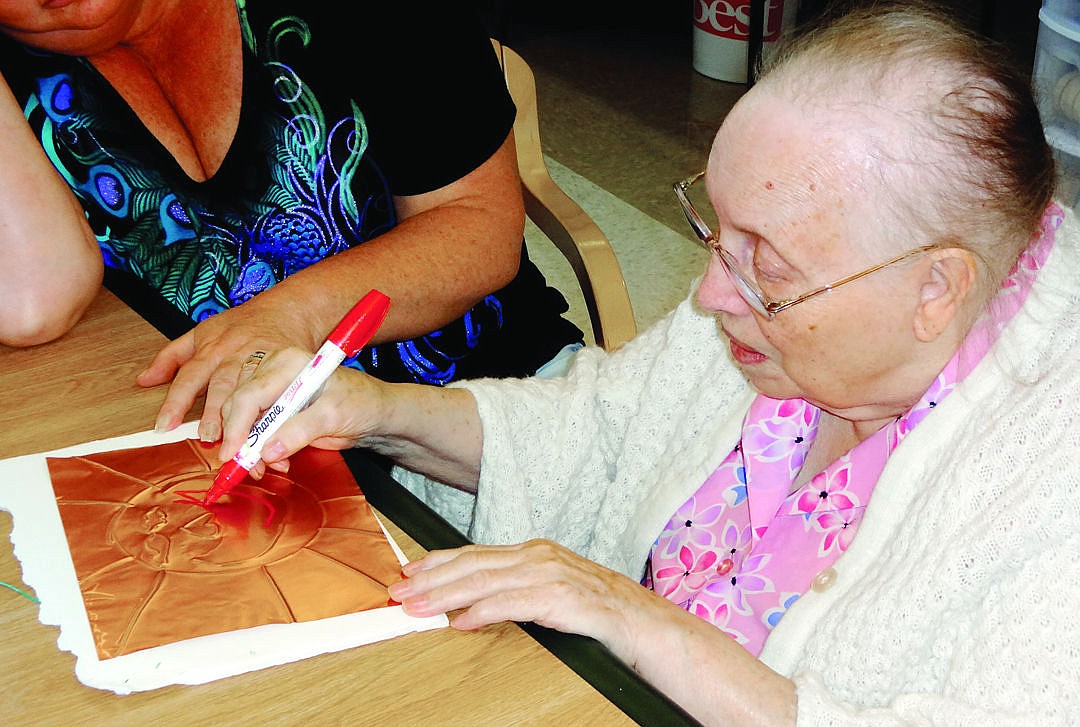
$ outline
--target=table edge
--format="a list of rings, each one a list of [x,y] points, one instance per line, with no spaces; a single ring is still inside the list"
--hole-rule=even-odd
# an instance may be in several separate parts
[[[564,633],[532,623],[518,623],[522,629],[638,724],[693,725],[700,724],[672,700],[643,679],[595,639],[575,634]],[[412,493],[390,476],[388,461],[363,450],[346,450],[343,455],[370,504],[392,521],[426,550],[453,548],[469,544],[469,540]]]

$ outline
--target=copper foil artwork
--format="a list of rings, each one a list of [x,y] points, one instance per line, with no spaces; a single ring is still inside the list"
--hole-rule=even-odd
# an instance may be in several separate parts
[[[316,620],[388,605],[386,586],[400,578],[400,563],[340,454],[309,448],[293,456],[288,476],[269,471],[260,481],[247,479],[211,507],[200,503],[217,470],[199,440],[183,440],[175,443],[67,458],[47,458],[50,475],[99,657],[104,659],[189,638],[267,624]]]

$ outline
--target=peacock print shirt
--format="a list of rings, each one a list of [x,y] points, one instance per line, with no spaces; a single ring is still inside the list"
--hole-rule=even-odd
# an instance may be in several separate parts
[[[167,334],[174,335],[207,317],[244,302],[298,270],[393,228],[396,221],[391,196],[418,194],[442,187],[478,167],[497,150],[513,126],[514,108],[485,32],[476,18],[447,2],[418,7],[394,3],[368,3],[345,18],[333,4],[316,0],[302,3],[236,0],[243,42],[243,92],[238,130],[219,171],[206,182],[193,181],[104,78],[83,58],[43,52],[0,36],[0,67],[47,155],[80,201],[101,248],[111,287]],[[560,316],[567,304],[527,259],[523,244],[521,268],[512,284],[489,295],[459,320],[416,339],[370,347],[353,363],[384,379],[442,384],[461,377],[529,375],[563,346],[581,339],[581,331]]]

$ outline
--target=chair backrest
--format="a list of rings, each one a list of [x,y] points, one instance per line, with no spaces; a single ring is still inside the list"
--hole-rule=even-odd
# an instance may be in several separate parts
[[[544,160],[539,134],[538,115],[534,74],[522,57],[510,48],[493,39],[492,43],[500,59],[508,88],[517,108],[514,130],[517,158],[526,212],[529,218],[558,248],[568,260],[581,287],[597,344],[613,351],[637,334],[636,324],[622,271],[608,239],[592,219],[553,180]]]

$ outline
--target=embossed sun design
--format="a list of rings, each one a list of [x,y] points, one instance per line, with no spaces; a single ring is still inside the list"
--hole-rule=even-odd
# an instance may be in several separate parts
[[[387,605],[386,586],[399,578],[400,564],[361,491],[338,453],[307,449],[292,457],[288,476],[270,472],[259,481],[247,479],[211,507],[202,506],[202,496],[211,485],[216,469],[196,440],[47,461],[64,529],[100,659],[189,638],[267,624],[320,619]]]

